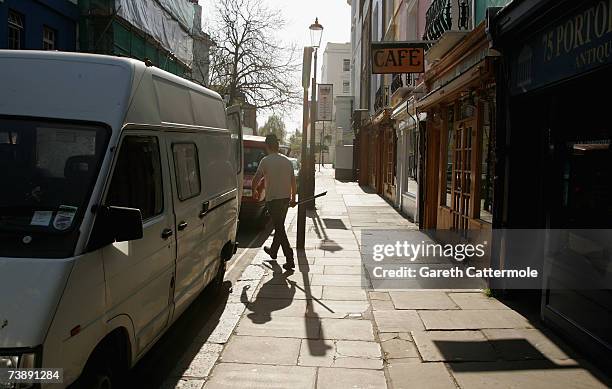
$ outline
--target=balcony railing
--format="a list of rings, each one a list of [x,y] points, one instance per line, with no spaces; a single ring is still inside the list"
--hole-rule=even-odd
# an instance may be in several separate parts
[[[401,88],[406,88],[415,87],[416,83],[417,76],[414,74],[407,73],[409,74],[394,74],[392,82],[390,91],[393,96],[397,90]]]
[[[375,96],[375,100],[374,107],[375,112],[378,112],[383,109],[389,105],[389,87],[387,86],[381,86],[377,91]]]
[[[472,7],[471,3],[475,0],[433,0],[426,14],[426,19],[425,32],[423,36],[423,40],[435,41],[439,39],[443,33],[450,30],[454,31],[467,30],[471,29],[471,18],[470,11]]]

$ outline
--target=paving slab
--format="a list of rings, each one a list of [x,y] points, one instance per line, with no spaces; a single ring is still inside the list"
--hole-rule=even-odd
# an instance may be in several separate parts
[[[391,301],[379,300],[371,300],[371,305],[373,310],[394,310],[395,308],[392,302]]]
[[[251,317],[243,317],[239,323],[235,332],[238,335],[253,336],[268,336],[292,338],[305,338],[318,339],[320,335],[321,324],[319,320],[314,318],[303,318],[297,319],[294,317],[275,317],[272,319],[254,315]]]
[[[389,380],[393,389],[456,389],[454,382],[443,363],[392,363],[388,367]],[[488,389],[496,387],[492,386]],[[472,388],[468,386],[465,388]]]
[[[510,309],[505,305],[500,302],[496,299],[491,297],[486,296],[484,293],[451,293],[448,295],[462,310],[497,310]]]
[[[241,316],[245,309],[245,305],[242,303],[228,303],[223,307],[219,307],[224,310],[219,316],[219,318],[217,322],[208,321],[200,333],[196,336],[196,340],[204,342],[223,344],[227,342],[235,328],[241,317]],[[214,326],[214,328],[211,332],[209,326]]]
[[[459,309],[455,303],[443,292],[429,291],[425,292],[409,291],[392,291],[388,293],[396,309],[419,310],[440,310]]]
[[[419,315],[427,330],[451,330],[474,329],[497,328],[528,328],[532,327],[526,319],[514,311],[508,310],[499,310],[495,311],[487,310],[447,310],[445,311],[419,311]]]
[[[562,388],[601,389],[609,387],[606,383],[602,382],[588,371],[578,366],[559,365],[549,361],[503,361],[501,362],[476,362],[450,363],[449,367],[458,383],[462,388],[479,389],[509,389],[522,388],[539,389]]]
[[[384,292],[371,291],[369,294],[370,300],[374,300],[391,301],[391,300],[390,296],[388,292]]]
[[[386,389],[387,387],[384,372],[382,371],[359,369],[329,368],[319,368],[317,380],[317,389]]]
[[[423,324],[417,312],[412,310],[387,310],[389,311],[382,310],[378,311],[374,311],[373,313],[376,323],[379,332],[407,332],[424,330]]]
[[[574,358],[576,357],[576,353],[571,351],[565,352],[570,349],[557,337],[550,333],[546,334],[537,329],[486,329],[482,331],[489,340],[501,359],[510,361],[515,360],[538,359],[560,360]]]
[[[321,343],[311,343],[307,340],[303,340],[298,363],[303,366],[338,367],[369,369],[382,369],[383,365],[379,344],[375,342],[334,340],[325,340]]]
[[[339,319],[321,319],[321,338],[324,339],[347,340],[375,341],[373,327],[371,321],[367,320]]]
[[[311,389],[315,387],[316,379],[316,368],[311,367],[293,366],[280,366],[241,364],[227,363],[219,363],[215,368],[210,378],[206,383],[204,388],[209,389],[233,389],[238,388],[261,389]]]
[[[366,292],[367,291],[359,287],[350,287],[328,286],[323,286],[322,295],[324,300],[367,300]]]
[[[322,298],[323,286],[317,285],[311,285],[307,287],[298,285],[293,288],[289,285],[283,285],[265,284],[257,291],[257,298],[267,298],[290,299],[308,299],[315,298],[319,299]]]
[[[247,363],[258,364],[287,365],[296,365],[301,343],[301,339],[270,337],[246,336],[234,336],[225,347],[221,356],[221,362]]]
[[[391,339],[381,340],[381,344],[385,359],[418,358],[419,358],[419,354],[416,347],[415,343],[412,341],[396,337]]]
[[[363,268],[360,263],[359,265],[336,265],[338,266],[328,265],[324,266],[324,270],[323,274],[330,275],[358,275],[362,274]]]
[[[178,362],[176,367],[171,374],[174,377],[178,377],[203,378],[207,377],[215,364],[224,346],[217,344],[204,343],[198,350],[192,350],[195,352],[189,352]]]
[[[427,362],[468,361],[496,361],[497,355],[491,344],[487,340],[483,334],[479,331],[413,331],[412,336],[423,361]]]
[[[360,287],[364,281],[367,282],[361,275],[333,275],[325,274],[321,275],[317,274],[318,275],[313,275],[312,281],[312,285],[335,286],[356,287]]]
[[[317,266],[362,266],[362,261],[360,257],[349,258],[337,257],[332,258],[315,258],[313,263]]]

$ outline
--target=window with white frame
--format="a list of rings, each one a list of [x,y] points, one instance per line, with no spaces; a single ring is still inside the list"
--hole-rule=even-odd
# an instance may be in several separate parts
[[[350,71],[350,59],[343,59],[343,71],[348,72],[346,71]]]
[[[43,50],[55,50],[56,48],[56,31],[48,26],[44,26],[43,31]]]
[[[23,45],[24,25],[23,16],[15,11],[9,10],[8,15],[8,49],[18,50],[23,48],[22,45]]]
[[[343,80],[343,93],[350,93],[350,81],[345,80],[344,82]]]

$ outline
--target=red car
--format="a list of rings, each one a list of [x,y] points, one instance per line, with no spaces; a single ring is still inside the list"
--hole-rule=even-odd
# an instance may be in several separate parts
[[[245,135],[243,137],[244,163],[244,176],[242,202],[240,212],[240,220],[258,220],[264,215],[265,209],[265,189],[262,185],[258,198],[253,197],[254,192],[252,186],[252,180],[256,172],[260,162],[266,155],[265,137],[261,136]]]

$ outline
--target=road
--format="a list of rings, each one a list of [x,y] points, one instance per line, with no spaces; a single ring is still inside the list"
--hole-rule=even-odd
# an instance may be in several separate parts
[[[201,335],[202,328],[210,328],[211,332],[218,322],[233,284],[237,281],[244,269],[253,259],[271,231],[270,224],[265,227],[254,225],[242,224],[237,237],[239,248],[227,267],[224,285],[222,292],[215,296],[206,290],[202,293],[135,367],[128,374],[125,380],[125,387],[134,388],[159,388],[172,373],[182,356],[193,351],[194,347],[198,347],[198,342],[194,342],[197,333]]]

